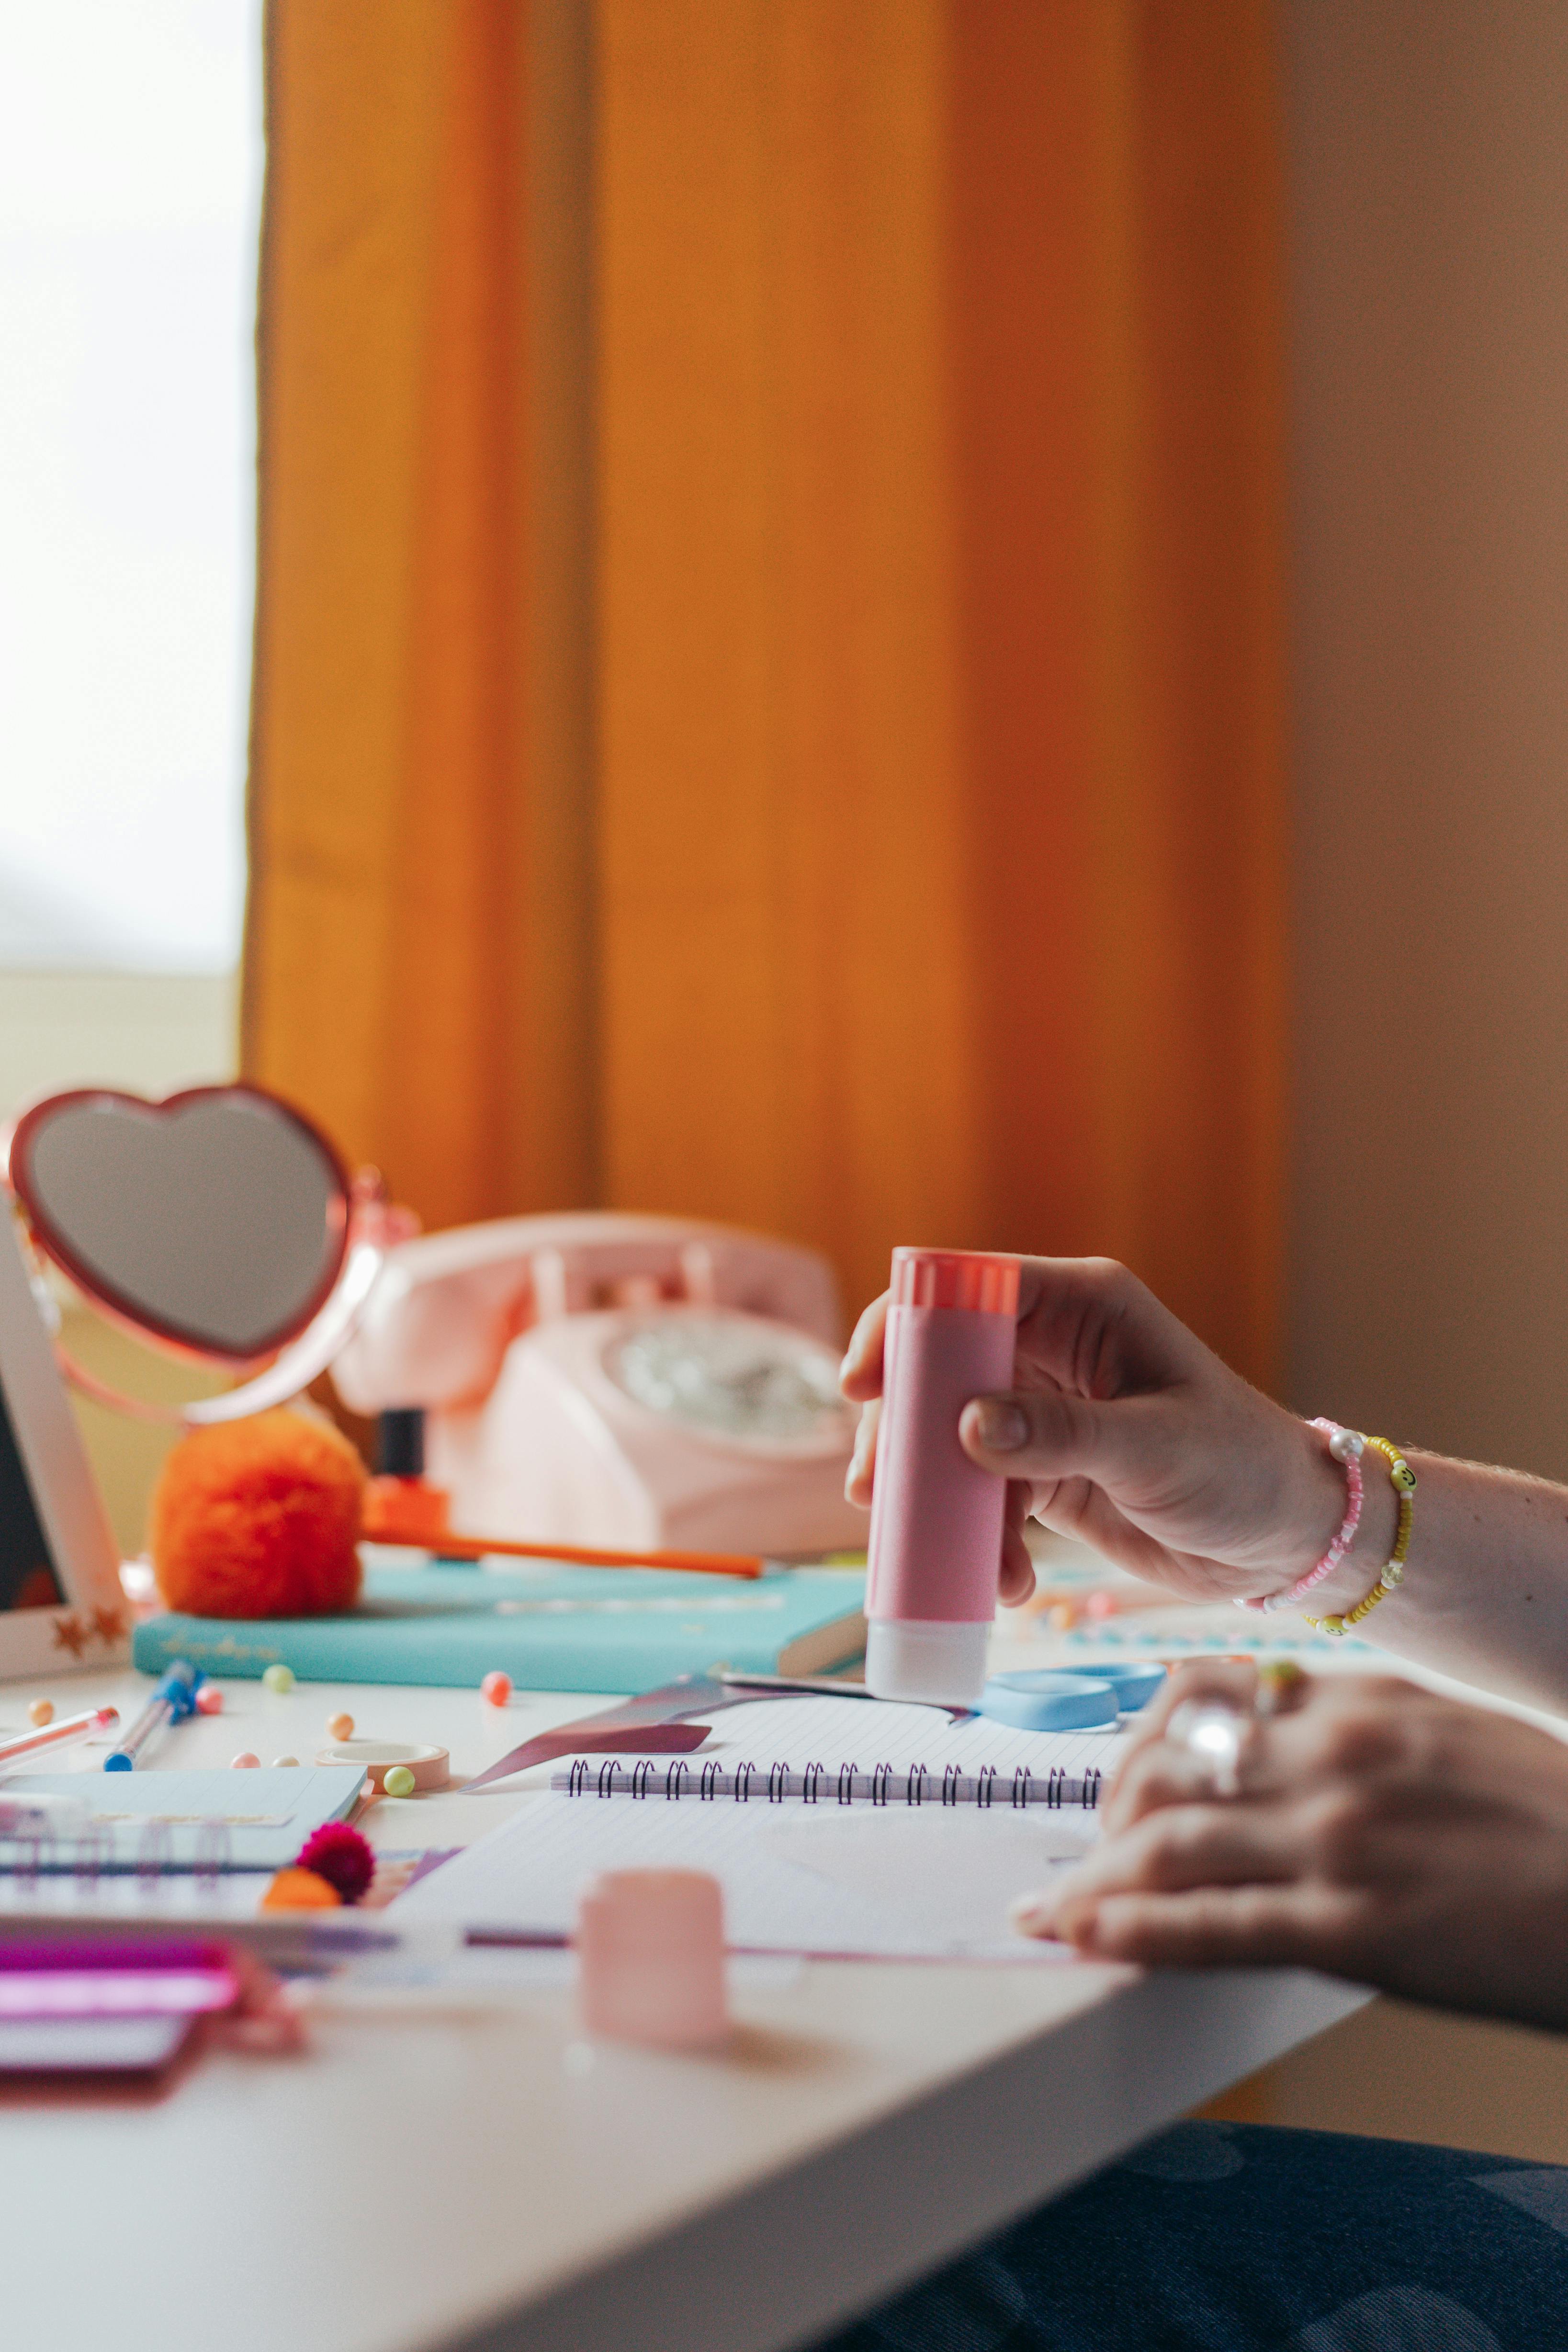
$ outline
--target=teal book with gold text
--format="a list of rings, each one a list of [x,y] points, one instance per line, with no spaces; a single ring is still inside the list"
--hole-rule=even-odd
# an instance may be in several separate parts
[[[574,1568],[546,1564],[534,1568],[368,1566],[361,1602],[351,1612],[304,1619],[216,1620],[168,1612],[144,1621],[134,1633],[134,1664],[154,1675],[177,1658],[187,1659],[215,1678],[260,1676],[269,1664],[285,1664],[301,1680],[476,1686],[487,1672],[504,1671],[519,1688],[631,1695],[719,1666],[740,1673],[822,1673],[860,1656],[865,1645],[862,1570],[777,1570],[754,1580],[657,1570]]]

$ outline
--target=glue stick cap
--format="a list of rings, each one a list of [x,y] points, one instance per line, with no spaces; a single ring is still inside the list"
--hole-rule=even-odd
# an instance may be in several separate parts
[[[864,1674],[865,1685],[874,1696],[927,1704],[976,1708],[986,1685],[989,1622],[958,1622],[873,1618],[868,1621]]]
[[[1016,1256],[899,1246],[893,1253],[891,1296],[893,1305],[952,1308],[1016,1317],[1019,1283],[1019,1262]]]

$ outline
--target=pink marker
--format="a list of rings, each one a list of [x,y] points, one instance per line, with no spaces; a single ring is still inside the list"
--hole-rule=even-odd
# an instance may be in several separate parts
[[[969,1400],[1012,1384],[1019,1269],[1016,1257],[900,1247],[894,1252],[869,1549],[865,1685],[877,1697],[967,1706],[978,1699],[985,1681],[988,1634],[996,1612],[1005,1506],[1005,1482],[971,1462],[958,1440],[958,1419]]]
[[[0,1742],[0,1769],[5,1769],[39,1750],[117,1730],[120,1720],[118,1710],[112,1706],[104,1706],[55,1721],[30,1732]]]

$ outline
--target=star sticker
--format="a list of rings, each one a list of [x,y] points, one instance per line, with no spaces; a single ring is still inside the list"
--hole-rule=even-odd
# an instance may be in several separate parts
[[[93,1612],[93,1630],[99,1639],[108,1646],[120,1640],[124,1631],[124,1616],[121,1611],[113,1607],[95,1606]]]
[[[87,1641],[89,1637],[89,1630],[73,1612],[55,1621],[54,1646],[68,1649],[79,1662]]]

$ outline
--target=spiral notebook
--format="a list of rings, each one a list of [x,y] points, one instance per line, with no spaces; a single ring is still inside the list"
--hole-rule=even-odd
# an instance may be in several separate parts
[[[813,1697],[744,1705],[717,1718],[705,1746],[688,1758],[573,1758],[507,1822],[397,1900],[396,1916],[462,1923],[471,1936],[497,1942],[562,1941],[571,1931],[580,1887],[600,1870],[680,1866],[712,1871],[723,1885],[730,1948],[828,1957],[1037,1960],[1057,1950],[1009,1934],[1007,1904],[1083,1853],[1095,1830],[1095,1807],[1120,1746],[1113,1731],[1033,1735],[940,1708]]]

